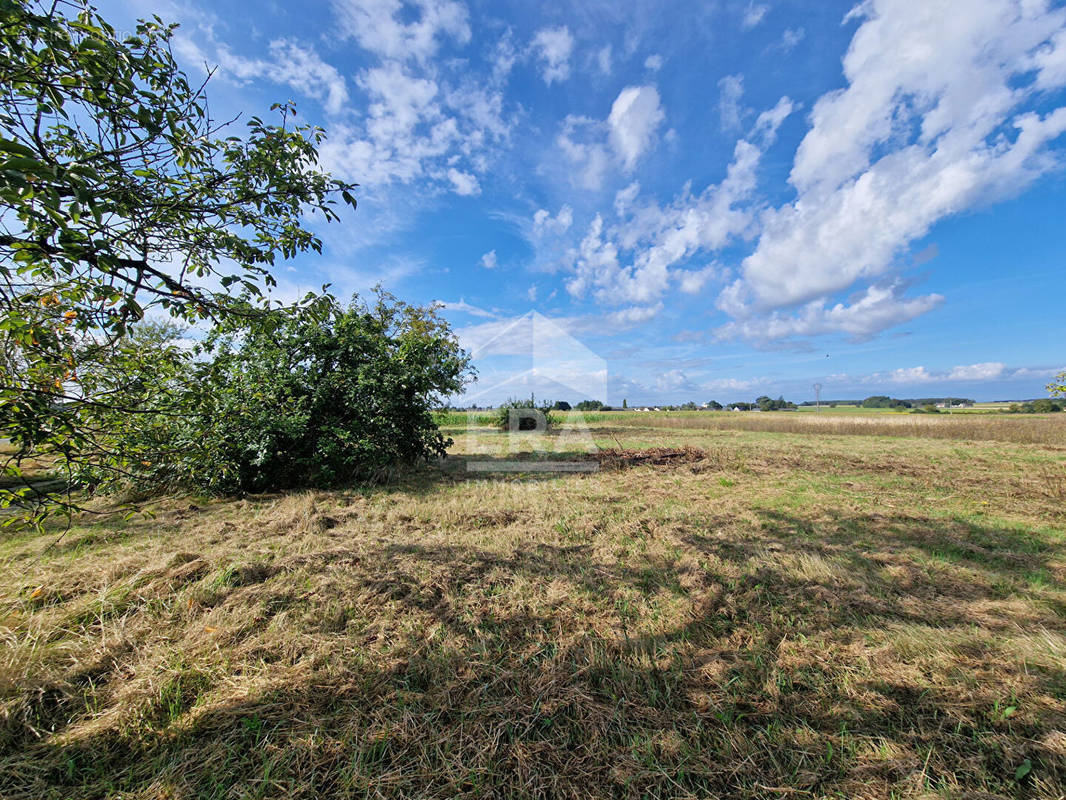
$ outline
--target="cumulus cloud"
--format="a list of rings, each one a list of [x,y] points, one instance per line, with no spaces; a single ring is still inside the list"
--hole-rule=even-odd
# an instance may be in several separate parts
[[[557,28],[545,28],[538,30],[533,39],[532,45],[542,65],[541,75],[545,83],[549,85],[556,81],[561,82],[567,80],[570,75],[570,65],[569,61],[574,45],[574,40],[567,26],[561,26]]]
[[[645,68],[652,71],[658,71],[663,66],[663,59],[661,55],[657,54],[652,54],[647,57],[644,62]]]
[[[453,167],[448,169],[447,175],[453,186],[455,193],[461,196],[472,196],[480,193],[480,186],[476,177],[469,173],[463,172]]]
[[[745,29],[749,29],[754,27],[761,23],[769,9],[769,6],[765,4],[758,4],[750,1],[742,17],[741,25]]]
[[[606,317],[608,323],[617,326],[630,326],[648,321],[656,317],[663,309],[663,303],[658,303],[650,306],[634,306],[609,313]]]
[[[757,315],[727,323],[716,332],[721,339],[742,338],[757,341],[767,342],[839,333],[843,333],[858,341],[866,340],[883,330],[909,321],[939,306],[944,301],[942,296],[935,294],[906,299],[900,283],[884,286],[873,286],[866,289],[848,303],[837,303],[830,306],[818,300],[807,304],[796,313],[775,311],[767,315]],[[743,303],[735,303],[730,289],[726,289],[719,302],[724,311],[744,316]]]
[[[332,172],[370,187],[423,181],[460,195],[476,195],[481,191],[477,173],[484,173],[492,150],[507,140],[511,127],[503,109],[502,93],[498,88],[465,83],[449,84],[439,75],[428,75],[400,61],[388,60],[359,74],[356,83],[367,98],[365,118],[335,123],[319,151],[323,162]]]
[[[854,307],[830,301],[833,294],[882,281],[908,246],[944,218],[1019,190],[1055,165],[1046,145],[1066,131],[1066,107],[1039,113],[1022,107],[1041,88],[1059,88],[1066,83],[1066,72],[1058,72],[1061,30],[1066,22],[1066,10],[1048,8],[1042,3],[1004,3],[993,0],[957,0],[944,4],[916,4],[900,0],[871,0],[856,7],[851,17],[862,20],[843,61],[847,87],[827,93],[814,104],[810,128],[796,154],[790,178],[798,199],[761,215],[761,234],[754,252],[743,261],[740,277],[723,291],[718,306],[738,317],[770,314],[765,323],[786,335],[841,331],[862,337],[937,307],[938,297],[905,298],[897,289],[886,296],[884,287],[867,289]],[[744,334],[759,331],[759,322],[746,318],[727,330]],[[800,310],[791,316],[780,311],[791,307]],[[1036,70],[1030,84],[1020,79]]]
[[[269,59],[247,58],[234,53],[225,44],[220,44],[211,52],[206,51],[189,38],[182,36],[175,40],[175,49],[180,57],[198,66],[219,67],[219,77],[241,83],[258,77],[289,86],[307,97],[321,101],[323,107],[329,114],[339,114],[350,99],[346,82],[336,68],[322,60],[313,47],[285,38],[274,40],[268,45]]]
[[[628,87],[622,90],[614,102],[607,120],[610,131],[610,142],[623,164],[625,170],[631,171],[639,159],[651,146],[655,131],[665,116],[661,108],[658,91],[652,86]]]
[[[679,270],[676,275],[680,290],[686,294],[698,294],[709,280],[718,272],[714,266],[709,266],[699,270]]]
[[[419,183],[433,191],[447,191],[464,197],[481,192],[480,177],[486,174],[491,158],[510,136],[513,125],[504,106],[503,84],[516,57],[508,31],[498,39],[492,76],[475,82],[461,61],[439,58],[439,49],[446,44],[462,48],[472,38],[465,4],[452,0],[332,0],[339,35],[352,40],[375,59],[355,77],[355,86],[363,93],[359,105],[366,110],[362,116],[349,115],[332,125],[320,151],[322,162],[331,172],[360,183],[369,190],[395,183]]]
[[[570,205],[564,204],[554,217],[545,209],[539,209],[533,216],[533,229],[536,236],[555,235],[561,235],[569,230],[573,222],[573,211]]]
[[[333,8],[342,34],[355,40],[366,50],[386,58],[403,60],[412,59],[424,62],[436,53],[443,38],[450,37],[459,44],[467,44],[471,37],[466,7],[463,3],[452,0],[420,0],[414,3],[405,3],[400,0],[333,0]]]
[[[718,81],[719,95],[719,101],[718,105],[720,121],[722,130],[728,132],[737,131],[742,128],[743,117],[748,111],[742,107],[740,102],[743,92],[743,76],[738,74],[724,77]]]
[[[601,215],[595,216],[578,248],[573,265],[574,276],[566,283],[571,296],[580,297],[591,292],[598,301],[614,305],[656,302],[675,278],[684,289],[692,290],[710,275],[690,273],[676,269],[698,252],[719,250],[745,236],[755,223],[756,213],[749,206],[757,185],[757,169],[766,145],[773,140],[776,131],[768,121],[760,136],[761,146],[747,140],[738,141],[724,179],[695,196],[686,191],[665,207],[649,204],[633,209],[624,221],[610,227]],[[632,197],[623,197],[622,207],[629,207],[637,191],[632,188]],[[624,251],[632,251],[631,257],[624,258]]]
[[[556,144],[574,168],[570,173],[570,179],[574,186],[595,192],[602,188],[610,165],[610,154],[603,140],[603,124],[591,119],[570,115],[564,121],[561,130],[556,140]]]
[[[1002,376],[1006,368],[1005,364],[997,362],[986,362],[965,366],[956,366],[946,376],[947,380],[958,381],[978,381],[995,379]]]
[[[581,116],[569,115],[563,123],[555,142],[573,168],[569,173],[569,179],[574,186],[591,191],[602,189],[613,163],[619,165],[624,172],[631,172],[640,160],[654,145],[657,130],[665,117],[657,89],[652,86],[631,86],[623,89],[614,100],[606,120],[602,121]]]
[[[984,362],[938,369],[921,365],[904,367],[862,375],[836,374],[825,377],[826,382],[860,386],[908,385],[998,382],[1042,379],[1054,373],[1051,369],[1027,367],[1012,367],[1000,362]]]
[[[497,265],[497,255],[495,250],[492,250],[482,255],[480,262],[481,266],[487,269],[494,269]]]

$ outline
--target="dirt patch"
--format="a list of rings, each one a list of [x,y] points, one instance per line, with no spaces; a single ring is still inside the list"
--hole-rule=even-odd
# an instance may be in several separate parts
[[[603,469],[623,469],[639,466],[662,466],[692,464],[707,460],[708,456],[707,452],[699,448],[686,446],[677,448],[663,447],[644,449],[626,449],[614,448],[601,450],[591,456],[598,461]]]

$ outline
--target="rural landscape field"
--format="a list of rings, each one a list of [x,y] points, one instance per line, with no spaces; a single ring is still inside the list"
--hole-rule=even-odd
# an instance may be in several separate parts
[[[470,474],[463,448],[506,452],[509,435],[487,427],[445,429],[457,440],[449,458],[385,489],[273,494],[230,500],[175,495],[159,502],[152,517],[123,518],[102,504],[55,543],[56,530],[4,540],[2,547],[3,720],[0,795],[7,797],[770,797],[1061,797],[1066,778],[1066,426],[1060,416],[988,419],[989,427],[947,433],[959,419],[921,418],[910,431],[854,430],[852,418],[825,416],[803,431],[794,415],[707,415],[607,414],[588,421],[599,452],[549,456],[597,459],[598,473]],[[529,434],[517,459],[552,444]]]
[[[1066,236],[1066,0],[317,0],[0,0],[0,800],[794,800],[1066,800]]]

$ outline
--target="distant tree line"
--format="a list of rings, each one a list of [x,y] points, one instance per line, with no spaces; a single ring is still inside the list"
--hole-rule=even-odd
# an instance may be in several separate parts
[[[1056,413],[1066,410],[1066,400],[1057,400],[1043,398],[1021,403],[1013,403],[1007,408],[1005,413],[1016,414]]]

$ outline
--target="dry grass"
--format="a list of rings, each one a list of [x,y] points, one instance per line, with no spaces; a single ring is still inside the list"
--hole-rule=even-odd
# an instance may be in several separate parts
[[[238,501],[166,500],[154,519],[84,521],[48,554],[46,536],[21,535],[0,543],[0,794],[4,797],[407,797],[593,798],[816,797],[1062,797],[1066,774],[1066,516],[1047,476],[1065,474],[1061,450],[1033,445],[902,438],[809,436],[642,426],[593,431],[599,443],[616,449],[601,473],[470,478],[462,469],[426,472],[390,489],[261,497]],[[502,450],[504,436],[484,429],[459,444]],[[649,447],[686,457],[639,457]]]
[[[1060,446],[1066,446],[1066,414],[1016,416],[962,413],[933,415],[901,413],[858,414],[777,412],[772,413],[692,412],[618,414],[612,425],[679,429],[728,430],[817,435],[887,436],[978,441],[991,441]]]

